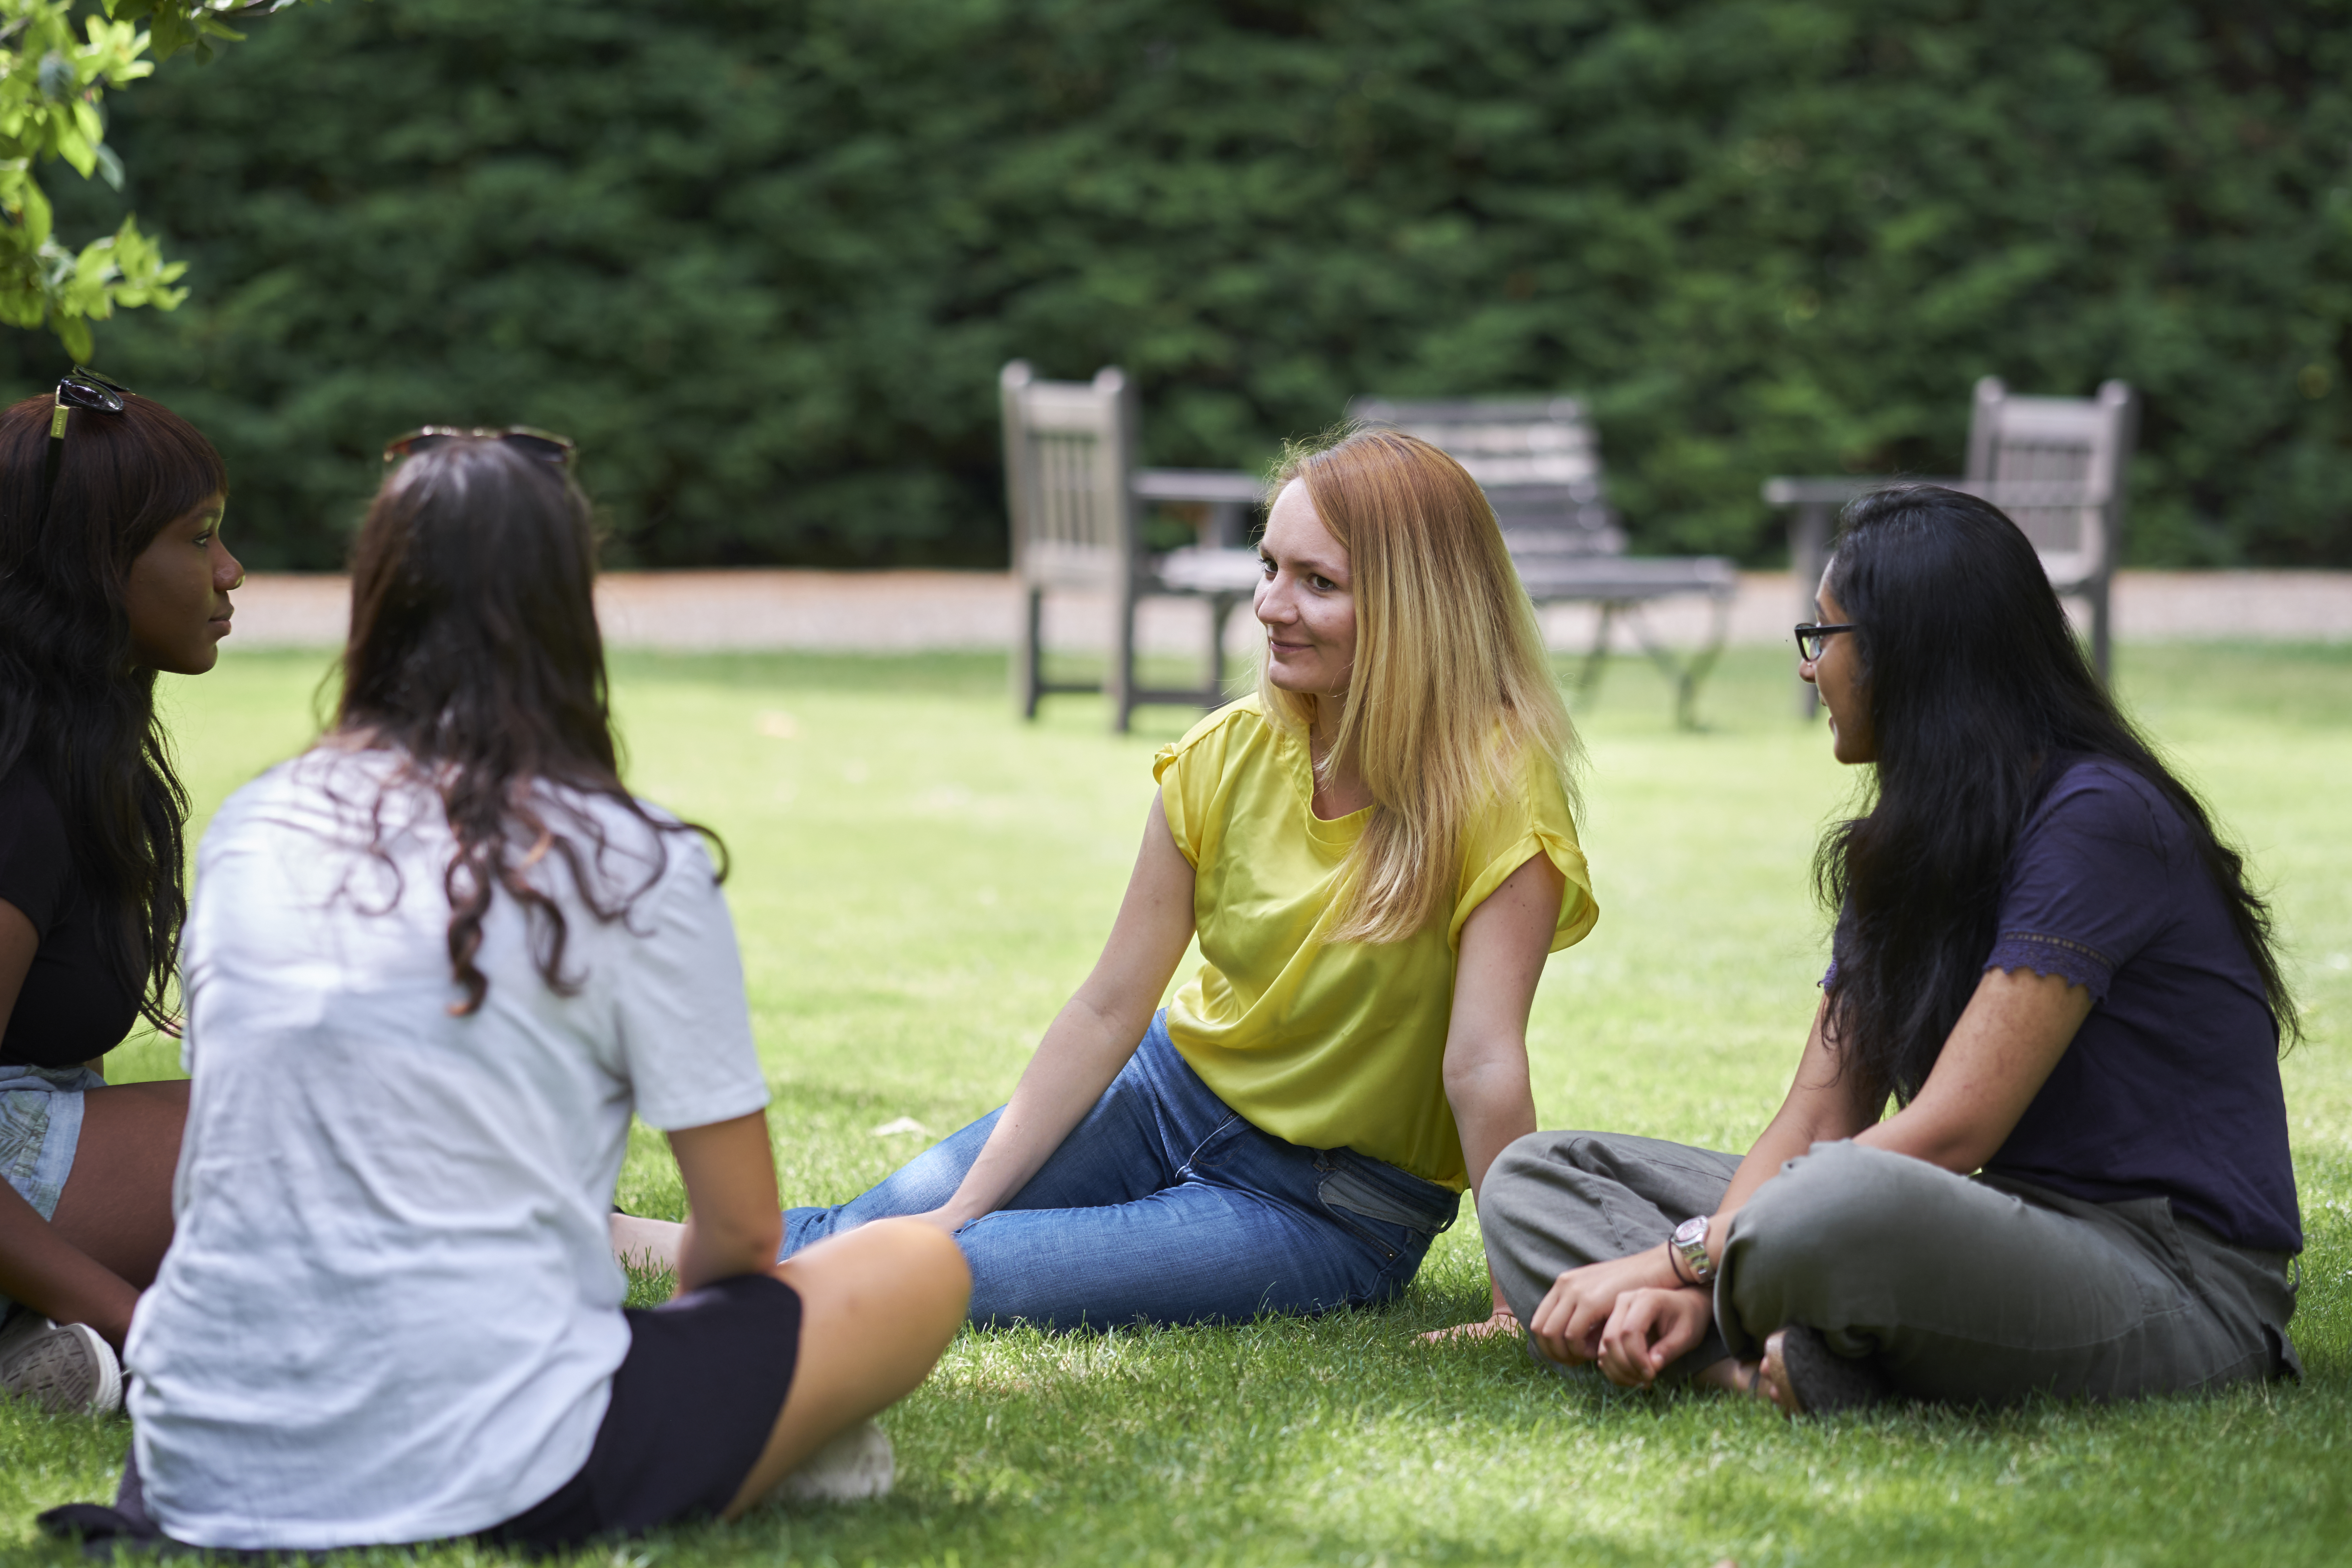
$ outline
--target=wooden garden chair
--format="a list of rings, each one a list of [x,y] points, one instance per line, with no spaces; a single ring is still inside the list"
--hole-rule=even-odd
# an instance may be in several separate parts
[[[1088,384],[1038,381],[1024,361],[1005,364],[1000,377],[1008,506],[1014,567],[1024,599],[1013,658],[1014,698],[1024,718],[1034,718],[1043,695],[1101,691],[1108,696],[1112,729],[1124,732],[1140,703],[1167,703],[1212,708],[1225,702],[1224,628],[1234,608],[1249,597],[1262,574],[1255,550],[1245,548],[1248,513],[1264,500],[1262,481],[1246,472],[1136,468],[1137,401],[1133,386],[1118,368],[1104,368]],[[1205,599],[1211,611],[1204,686],[1153,689],[1138,684],[1135,638],[1139,602],[1154,595]],[[1114,603],[1108,674],[1100,682],[1048,681],[1043,672],[1044,598],[1057,589],[1108,592]],[[1154,502],[1198,508],[1207,516],[1201,543],[1159,553],[1147,549],[1140,531],[1144,510]]]
[[[2086,600],[2091,614],[2093,658],[2102,680],[2111,672],[2111,584],[2126,527],[2129,465],[2137,437],[2138,400],[2129,384],[2109,379],[2091,399],[2012,396],[2000,379],[1987,375],[1976,383],[1965,475],[1956,479],[1910,480],[1943,485],[1981,497],[2009,514],[2034,545],[2055,591]],[[1775,478],[1762,487],[1766,502],[1790,510],[1790,552],[1798,583],[1801,621],[1812,619],[1812,600],[1825,561],[1832,513],[1859,495],[1900,481],[1883,478]],[[1799,697],[1802,712],[1813,711],[1812,689],[1805,685]]]

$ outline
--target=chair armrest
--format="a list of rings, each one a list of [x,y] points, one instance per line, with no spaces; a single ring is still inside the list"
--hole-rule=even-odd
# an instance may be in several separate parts
[[[1154,558],[1149,569],[1147,582],[1157,591],[1184,594],[1250,595],[1265,579],[1261,559],[1255,551],[1184,547]]]
[[[1760,495],[1767,504],[1777,508],[1803,505],[1842,506],[1864,493],[1893,484],[1926,484],[1964,489],[1969,482],[1959,479],[1909,476],[1776,476],[1764,480]]]
[[[2104,505],[2108,498],[2093,487],[2071,481],[1975,479],[1957,477],[1874,476],[1844,477],[1775,477],[1767,479],[1761,488],[1761,497],[1770,506],[1825,505],[1841,506],[1863,494],[1890,485],[1933,485],[1973,495],[2006,510],[2026,508],[2052,508]]]
[[[1239,471],[1171,469],[1144,469],[1131,475],[1130,491],[1139,500],[1181,503],[1256,505],[1269,499],[1264,483],[1256,475]]]

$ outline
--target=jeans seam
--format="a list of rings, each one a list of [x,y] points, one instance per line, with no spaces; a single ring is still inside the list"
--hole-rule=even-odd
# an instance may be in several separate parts
[[[1193,1172],[1201,1152],[1234,1124],[1244,1120],[1240,1113],[1229,1110],[1226,1118],[1194,1145],[1187,1153],[1177,1173],[1180,1181]]]

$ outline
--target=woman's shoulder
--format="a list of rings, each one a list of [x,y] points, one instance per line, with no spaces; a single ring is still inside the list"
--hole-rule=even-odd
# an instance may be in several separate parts
[[[1154,759],[1154,778],[1163,778],[1169,768],[1180,760],[1196,753],[1215,753],[1221,762],[1237,753],[1246,753],[1276,739],[1278,730],[1258,694],[1253,693],[1213,711],[1190,729],[1181,739],[1160,748]]]
[[[2067,752],[2055,759],[2054,777],[2028,823],[2027,840],[2054,835],[2089,837],[2163,851],[2186,843],[2189,829],[2177,804],[2154,782],[2121,760],[2095,754]]]
[[[1476,819],[1498,831],[1521,831],[1531,826],[1559,831],[1574,842],[1575,787],[1568,763],[1543,746],[1522,738],[1504,737],[1499,777],[1507,783],[1487,802]]]
[[[378,749],[364,749],[341,744],[331,738],[268,768],[229,794],[213,816],[204,837],[206,843],[231,838],[274,826],[304,827],[316,832],[326,823],[346,821],[373,828],[396,823],[405,815],[400,805],[412,792],[403,787],[399,754]]]

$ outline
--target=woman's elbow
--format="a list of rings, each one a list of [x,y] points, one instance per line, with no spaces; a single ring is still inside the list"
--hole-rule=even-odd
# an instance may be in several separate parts
[[[1516,1101],[1528,1096],[1529,1077],[1523,1047],[1517,1050],[1466,1053],[1460,1057],[1448,1056],[1441,1069],[1441,1081],[1449,1103],[1460,1112],[1463,1109],[1507,1100]]]
[[[1981,1130],[1963,1125],[1936,1126],[1905,1126],[1892,1120],[1861,1135],[1856,1141],[1911,1157],[1963,1176],[1978,1171],[1997,1153],[2001,1141],[1990,1139]]]
[[[722,1260],[733,1266],[730,1272],[751,1272],[772,1266],[782,1246],[782,1212],[771,1209],[762,1214],[730,1215],[716,1220],[698,1215],[695,1221],[699,1251],[715,1263]]]

